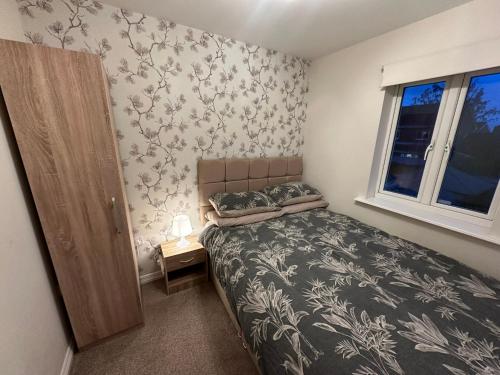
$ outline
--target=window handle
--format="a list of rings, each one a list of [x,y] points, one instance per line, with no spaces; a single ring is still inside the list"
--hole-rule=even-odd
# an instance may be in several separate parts
[[[424,154],[424,161],[427,160],[428,154],[433,150],[434,144],[435,143],[430,143],[427,147]]]
[[[450,142],[448,141],[446,145],[445,144],[444,152],[447,153],[450,151]]]
[[[451,144],[451,140],[450,142],[449,140],[444,149],[445,153],[449,153],[448,159],[451,159],[453,155],[454,151],[454,147]]]

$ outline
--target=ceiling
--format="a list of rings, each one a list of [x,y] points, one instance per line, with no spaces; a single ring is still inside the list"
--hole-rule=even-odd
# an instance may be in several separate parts
[[[471,0],[140,0],[103,0],[108,4],[153,16],[164,17],[174,22],[287,53],[312,59],[317,58],[362,41],[470,1]]]

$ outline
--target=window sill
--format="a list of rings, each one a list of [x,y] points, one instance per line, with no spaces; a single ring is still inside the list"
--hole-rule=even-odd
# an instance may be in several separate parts
[[[492,233],[492,222],[484,224],[475,223],[441,214],[432,209],[434,207],[418,207],[391,199],[379,196],[373,197],[359,197],[355,198],[355,202],[385,210],[446,229],[465,235],[495,244],[500,245],[500,236]]]

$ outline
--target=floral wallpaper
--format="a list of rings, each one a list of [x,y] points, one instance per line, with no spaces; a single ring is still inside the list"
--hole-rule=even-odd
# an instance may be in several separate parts
[[[303,128],[306,117],[308,83],[307,76],[308,61],[214,34],[178,25],[170,21],[132,12],[89,0],[17,0],[18,9],[22,16],[26,39],[32,43],[96,53],[102,58],[108,77],[114,109],[114,114],[132,218],[141,275],[157,271],[153,248],[168,235],[173,215],[181,211],[190,215],[194,228],[200,227],[197,211],[196,164],[198,158],[241,157],[253,157],[302,154]]]

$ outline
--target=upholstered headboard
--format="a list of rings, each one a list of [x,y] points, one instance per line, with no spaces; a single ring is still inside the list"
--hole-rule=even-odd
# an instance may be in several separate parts
[[[198,160],[198,183],[199,201],[200,219],[203,224],[206,222],[205,214],[213,209],[209,201],[210,196],[218,192],[230,192],[251,191],[260,190],[266,186],[278,184],[290,181],[300,181],[302,177],[302,157],[278,157],[274,158],[234,159]]]

